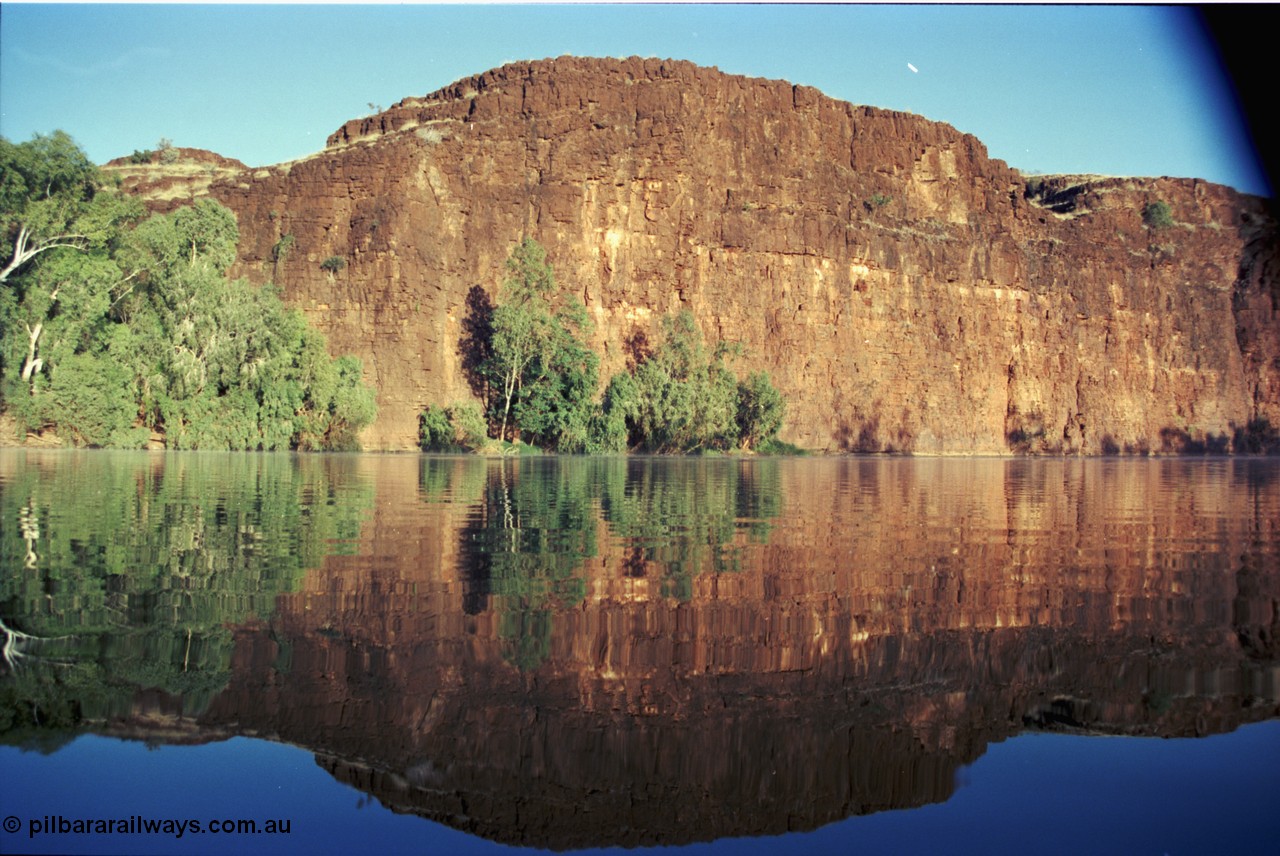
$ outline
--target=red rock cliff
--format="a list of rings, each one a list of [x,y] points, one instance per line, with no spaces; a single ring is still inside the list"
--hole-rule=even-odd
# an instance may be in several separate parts
[[[1280,421],[1280,337],[1275,230],[1264,201],[1198,180],[1052,178],[1029,192],[1026,178],[988,154],[977,139],[921,117],[837,102],[808,87],[734,76],[676,61],[560,58],[505,66],[341,127],[315,157],[214,182],[208,191],[238,213],[242,236],[240,273],[282,285],[286,298],[328,334],[334,351],[358,353],[379,393],[380,416],[364,437],[369,448],[413,447],[421,408],[469,396],[457,348],[471,286],[497,294],[507,253],[526,234],[546,245],[561,285],[583,299],[592,314],[604,378],[625,364],[627,340],[653,333],[662,314],[689,307],[710,340],[737,339],[748,347],[742,369],[767,369],[790,403],[784,439],[818,449],[958,453],[1166,451],[1243,448]],[[1143,224],[1142,208],[1155,200],[1169,204],[1175,224],[1158,230]],[[331,255],[347,261],[335,276],[319,267]],[[294,236],[290,253],[274,252],[284,235]]]

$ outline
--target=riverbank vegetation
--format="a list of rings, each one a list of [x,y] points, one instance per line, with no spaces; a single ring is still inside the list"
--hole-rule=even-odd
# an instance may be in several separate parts
[[[731,368],[742,347],[726,341],[708,349],[690,311],[662,319],[662,339],[656,348],[639,353],[630,369],[613,376],[597,399],[599,359],[585,343],[592,329],[584,306],[559,291],[542,247],[527,237],[510,255],[497,307],[478,288],[472,292],[462,345],[463,360],[481,404],[463,403],[427,407],[420,420],[422,449],[429,451],[516,452],[529,446],[560,453],[687,453],[799,451],[776,440],[785,415],[785,402],[764,371],[740,377]]]
[[[8,261],[0,272],[0,409],[26,431],[51,431],[82,446],[140,447],[159,437],[167,447],[183,449],[356,449],[358,432],[375,416],[374,392],[363,383],[361,363],[355,357],[330,358],[324,337],[296,311],[285,308],[274,288],[228,278],[240,234],[233,213],[209,198],[169,213],[148,216],[138,201],[115,192],[69,136],[59,132],[16,145],[0,137],[0,231]]]

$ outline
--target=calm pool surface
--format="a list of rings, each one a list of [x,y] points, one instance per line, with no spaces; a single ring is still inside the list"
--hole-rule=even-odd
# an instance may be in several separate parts
[[[1238,459],[1062,460],[536,458],[515,460],[381,455],[218,455],[0,450],[0,738],[0,852],[120,853],[465,852],[681,847],[697,852],[1196,853],[1258,851],[1280,838],[1273,805],[1279,783],[1280,461]]]

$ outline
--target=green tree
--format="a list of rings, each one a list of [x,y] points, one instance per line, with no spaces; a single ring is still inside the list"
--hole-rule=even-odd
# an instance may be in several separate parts
[[[9,252],[0,278],[0,373],[4,373],[3,399],[30,415],[31,403],[23,400],[48,382],[60,361],[89,347],[112,300],[128,278],[111,260],[112,245],[126,226],[140,218],[141,205],[114,193],[101,192],[99,172],[65,133],[59,132],[16,145],[0,137],[0,235]]]
[[[627,448],[662,453],[726,450],[738,445],[745,449],[759,448],[774,442],[785,415],[785,403],[765,372],[757,372],[739,382],[727,363],[742,350],[736,344],[724,342],[708,350],[691,312],[686,311],[663,319],[663,342],[630,373],[615,374],[606,389],[598,413],[590,420],[593,451],[620,451]]]
[[[688,452],[703,449],[727,449],[738,440],[737,411],[737,380],[725,364],[725,358],[735,349],[724,342],[709,353],[691,312],[686,310],[663,319],[664,340],[655,353],[634,370],[635,391],[628,420],[632,443],[650,452]]]
[[[582,452],[588,447],[590,419],[595,408],[594,399],[598,378],[598,357],[583,343],[582,338],[591,327],[585,309],[575,301],[566,301],[546,327],[547,338],[529,366],[515,410],[516,419],[520,429],[528,434],[536,446],[563,452]]]
[[[603,394],[599,407],[595,408],[590,421],[588,446],[584,451],[594,454],[613,454],[627,452],[630,446],[630,427],[636,420],[640,404],[639,393],[635,379],[630,372],[620,372],[612,377]]]
[[[498,390],[492,401],[492,419],[499,424],[499,439],[507,439],[509,426],[515,426],[515,437],[526,431],[534,442],[545,447],[567,451],[580,450],[587,442],[587,429],[598,376],[598,358],[582,341],[591,328],[584,308],[570,298],[558,295],[554,274],[545,257],[545,250],[534,240],[526,237],[514,250],[506,263],[507,273],[499,306],[493,311],[491,346],[486,371],[491,389]]]
[[[13,273],[43,253],[59,248],[87,249],[94,237],[92,230],[80,222],[102,185],[97,168],[65,132],[57,131],[50,135],[36,135],[30,142],[15,144],[0,136],[0,226],[6,246],[10,248],[8,261],[0,271],[0,285]]]
[[[143,220],[139,203],[97,186],[97,173],[65,134],[16,147],[0,140],[5,169],[0,178],[5,233],[17,246],[0,289],[0,384],[6,410],[30,428],[52,427],[81,445],[139,445],[151,430],[163,430],[167,445],[178,448],[270,449],[356,447],[358,431],[375,417],[374,395],[362,382],[362,367],[355,357],[330,358],[325,340],[298,312],[284,308],[275,289],[227,279],[237,254],[238,228],[233,213],[211,199]]]
[[[738,385],[738,409],[737,420],[741,444],[744,449],[758,448],[775,440],[785,417],[785,402],[781,394],[772,384],[767,373],[762,371],[752,374]]]

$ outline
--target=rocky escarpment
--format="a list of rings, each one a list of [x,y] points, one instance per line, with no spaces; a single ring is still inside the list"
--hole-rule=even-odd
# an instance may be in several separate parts
[[[743,370],[767,369],[790,403],[784,439],[815,449],[943,453],[1087,453],[1257,449],[1273,441],[1280,421],[1280,343],[1275,228],[1264,201],[1198,180],[1058,178],[1033,183],[988,153],[977,139],[922,117],[841,103],[805,86],[733,76],[684,62],[564,58],[507,65],[341,127],[321,153],[302,161],[213,181],[207,191],[238,213],[242,236],[240,273],[274,283],[327,334],[334,351],[358,353],[379,393],[380,416],[364,439],[373,448],[411,448],[421,407],[471,396],[457,348],[474,286],[496,297],[508,251],[526,234],[545,245],[561,284],[588,305],[604,377],[626,364],[629,343],[654,338],[661,315],[690,308],[708,339],[744,342]],[[1144,224],[1143,209],[1163,201],[1174,221],[1163,227]],[[336,273],[320,266],[334,255],[346,262]]]
[[[103,170],[108,177],[118,180],[122,191],[144,197],[150,210],[166,212],[190,203],[196,198],[207,195],[209,187],[215,180],[231,178],[249,169],[244,163],[206,150],[182,147],[171,147],[164,149],[137,153],[133,156],[114,159],[103,166]]]

